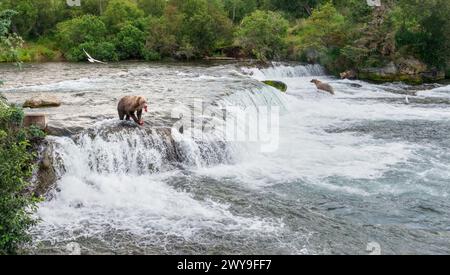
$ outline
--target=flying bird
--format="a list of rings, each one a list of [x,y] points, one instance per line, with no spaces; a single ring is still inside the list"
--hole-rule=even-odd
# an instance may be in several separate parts
[[[88,58],[88,61],[91,63],[96,63],[107,64],[107,63],[97,60],[93,58],[83,49],[84,52]]]

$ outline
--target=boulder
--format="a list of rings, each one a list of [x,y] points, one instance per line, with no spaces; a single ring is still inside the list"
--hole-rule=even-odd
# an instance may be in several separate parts
[[[283,92],[286,92],[288,87],[287,86],[286,84],[280,81],[268,80],[264,81],[261,81],[265,84],[273,87]]]
[[[389,62],[386,66],[379,68],[368,68],[360,69],[358,73],[358,78],[378,82],[404,82],[410,84],[420,84],[424,82],[420,74],[409,74],[401,73],[394,62]]]
[[[48,119],[46,114],[40,113],[31,113],[29,114],[25,114],[24,121],[23,123],[25,128],[26,127],[35,126],[42,130],[46,130],[48,125]]]
[[[416,59],[412,58],[400,58],[396,63],[396,67],[397,67],[400,74],[413,75],[415,75],[423,73],[427,71],[427,65]]]
[[[358,78],[362,79],[371,80],[377,82],[404,82],[408,84],[420,84],[439,81],[445,79],[445,72],[433,69],[429,70],[426,64],[414,58],[409,57],[407,58],[400,58],[394,62],[391,62],[383,68],[370,68],[360,69],[358,73]]]
[[[54,96],[45,96],[41,95],[27,100],[25,102],[23,105],[24,108],[40,108],[57,107],[61,106],[61,101],[57,98]]]
[[[55,185],[58,179],[58,177],[54,166],[53,149],[51,144],[46,140],[40,145],[40,149],[38,151],[38,158],[36,168],[30,188],[30,191],[37,196],[49,196],[49,191],[56,187]]]

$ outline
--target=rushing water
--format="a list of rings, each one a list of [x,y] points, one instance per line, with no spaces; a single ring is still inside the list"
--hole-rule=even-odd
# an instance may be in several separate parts
[[[50,64],[28,65],[20,73],[11,67],[0,67],[1,78],[7,81],[1,90],[12,103],[20,103],[37,94],[57,95],[64,102],[60,108],[43,110],[49,114],[52,128],[72,128],[73,136],[49,138],[59,179],[48,200],[40,204],[38,214],[42,221],[31,232],[34,238],[32,253],[68,253],[67,243],[77,242],[82,253],[243,254],[367,254],[368,243],[377,243],[385,254],[450,253],[450,87],[438,85],[416,88],[401,84],[375,85],[360,81],[338,80],[327,76],[320,67],[280,64],[268,69],[249,68],[239,64],[222,65],[121,63],[103,66],[86,64]],[[276,150],[261,150],[263,141],[232,141],[211,126],[239,117],[231,111],[221,118],[224,106],[247,108],[271,107],[280,111]],[[117,121],[115,107],[120,96],[132,94],[144,95],[149,99],[151,112],[145,115],[146,125],[143,129]],[[174,126],[180,107],[194,112],[206,108],[211,110],[192,118],[200,121],[200,127],[185,127],[182,134]],[[328,82],[336,89],[336,96],[318,92],[310,81],[313,77]],[[265,79],[282,80],[290,86],[286,95],[258,82]],[[254,123],[236,118],[237,131],[244,131]],[[409,94],[409,105],[405,100],[405,94]],[[200,131],[201,138],[194,134]]]

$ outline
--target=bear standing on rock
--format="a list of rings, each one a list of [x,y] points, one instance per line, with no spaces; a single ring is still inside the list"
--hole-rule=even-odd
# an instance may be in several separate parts
[[[118,112],[120,120],[125,120],[123,119],[130,120],[131,117],[138,125],[144,126],[144,122],[142,119],[142,115],[143,111],[148,112],[148,108],[147,101],[144,97],[140,96],[124,96],[120,101],[118,105]],[[137,117],[136,115],[137,112]]]
[[[317,89],[325,91],[333,95],[335,94],[334,91],[334,90],[331,85],[322,82],[316,79],[311,80],[311,83],[314,83],[316,85]]]

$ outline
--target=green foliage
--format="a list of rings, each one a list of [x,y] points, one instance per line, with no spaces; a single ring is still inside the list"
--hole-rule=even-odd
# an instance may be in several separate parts
[[[81,47],[90,48],[94,58],[108,60],[138,59],[157,60],[164,58],[190,59],[220,54],[227,48],[237,49],[234,53],[264,60],[285,58],[313,62],[320,62],[333,71],[382,65],[400,58],[414,57],[434,68],[449,71],[450,49],[450,0],[382,0],[382,7],[370,7],[365,0],[82,0],[81,7],[69,7],[64,0],[1,0],[0,5],[0,62],[35,61],[58,60],[63,55],[67,60],[74,61],[86,60]],[[25,48],[21,37],[26,38]],[[237,53],[239,46],[244,51]],[[286,26],[290,27],[286,37]],[[41,44],[42,39],[50,41]]]
[[[146,49],[147,53],[152,53],[150,56],[157,57],[153,53],[157,53],[163,57],[168,56],[183,59],[187,59],[211,55],[215,49],[231,44],[232,30],[232,24],[222,7],[216,1],[200,0],[170,0],[167,6],[163,17],[159,18],[153,18],[149,19],[148,36],[146,43]]]
[[[228,13],[228,17],[234,22],[236,23],[240,23],[245,16],[251,13],[257,9],[258,7],[258,1],[256,0],[224,0],[224,7],[227,13]]]
[[[120,30],[120,28],[128,22],[136,20],[144,16],[144,12],[138,8],[137,4],[133,1],[129,0],[110,0],[106,9],[102,17],[104,22],[110,29],[113,33]]]
[[[428,64],[439,69],[444,69],[447,65],[448,60],[450,60],[450,2],[446,0],[410,1],[400,0],[397,8],[394,12],[395,21],[401,26],[396,34],[396,41],[399,48],[405,48]]]
[[[4,10],[0,12],[0,62],[15,62],[20,65],[19,54],[18,50],[22,47],[23,41],[21,37],[14,33],[12,35],[9,30],[11,24],[11,20],[13,16],[17,15],[17,12],[10,10]]]
[[[120,31],[117,35],[115,41],[116,49],[118,50],[120,59],[143,58],[142,52],[145,44],[145,33],[136,27],[131,25],[125,25]]]
[[[107,61],[118,61],[119,59],[116,49],[114,44],[110,42],[96,42],[90,41],[92,42],[86,42],[79,45],[70,49],[66,54],[66,58],[70,61],[82,61],[86,60],[86,54],[83,52],[85,51],[100,60]]]
[[[30,151],[30,144],[27,138],[32,135],[38,135],[42,137],[42,133],[35,129],[33,129],[31,134],[21,126],[24,115],[22,110],[16,107],[10,107],[4,101],[0,99],[0,158],[7,161],[0,162],[0,254],[12,254],[16,253],[20,246],[32,240],[27,232],[30,227],[34,225],[37,221],[31,215],[36,209],[37,198],[25,192],[30,184],[27,181],[31,176],[33,166],[32,163],[34,156]]]
[[[75,18],[58,24],[57,29],[57,37],[60,47],[63,51],[67,51],[71,50],[79,45],[83,43],[94,42],[99,42],[104,40],[106,36],[107,32],[106,26],[99,17],[90,15],[84,15],[84,16]]]
[[[250,15],[244,18],[236,34],[236,43],[244,49],[247,53],[252,55],[261,60],[265,61],[269,59],[278,58],[282,56],[285,49],[285,40],[288,32],[288,21],[282,17],[282,15],[278,13],[269,11],[261,11],[259,10],[254,12]]]
[[[143,10],[146,15],[154,16],[159,17],[163,15],[166,7],[167,1],[165,0],[137,0],[138,6],[141,10]]]
[[[265,9],[276,10],[281,11],[291,16],[296,18],[303,17],[308,17],[310,12],[312,8],[317,6],[324,1],[318,0],[266,0],[262,2]]]
[[[295,39],[294,43],[296,43],[299,51],[302,52],[312,49],[318,51],[321,56],[328,54],[329,50],[335,47],[340,47],[345,41],[345,19],[336,9],[330,1],[313,11],[312,15],[308,19],[301,21],[295,28],[292,33],[295,35]]]

